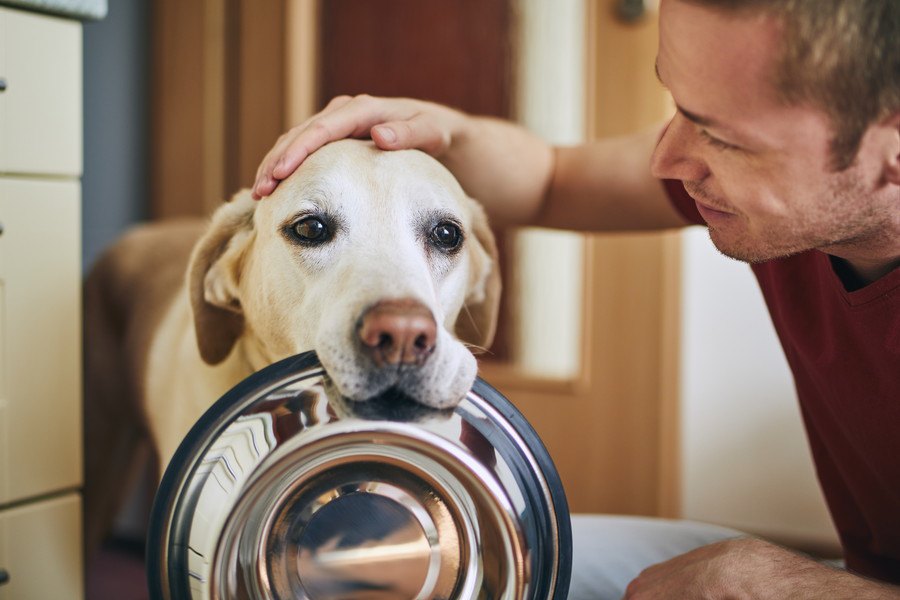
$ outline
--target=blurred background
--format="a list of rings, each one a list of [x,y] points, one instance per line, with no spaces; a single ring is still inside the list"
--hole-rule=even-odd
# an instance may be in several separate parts
[[[571,144],[660,124],[671,111],[670,99],[655,80],[656,18],[654,3],[611,0],[182,0],[110,0],[107,18],[84,24],[84,92],[83,267],[86,271],[103,248],[135,221],[205,215],[240,188],[251,185],[260,160],[284,130],[303,121],[336,94],[404,95],[440,101],[470,112],[515,119],[554,143]],[[506,287],[500,336],[483,363],[482,376],[519,406],[541,434],[562,475],[573,511],[684,517],[731,526],[817,553],[833,554],[837,542],[816,482],[788,370],[749,268],[718,255],[701,227],[660,234],[586,236],[538,230],[501,232]]]

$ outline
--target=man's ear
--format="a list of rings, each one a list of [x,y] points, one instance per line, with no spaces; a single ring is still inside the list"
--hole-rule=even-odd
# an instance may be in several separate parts
[[[469,202],[472,215],[472,235],[469,240],[470,274],[464,305],[455,323],[455,332],[458,338],[464,342],[485,350],[492,344],[496,329],[502,283],[499,267],[499,257],[495,239],[484,211],[480,204],[470,199]]]
[[[891,130],[891,145],[885,166],[885,176],[888,182],[896,186],[900,186],[900,112],[898,112],[887,119],[885,123]]]
[[[244,328],[244,319],[240,295],[240,283],[241,271],[246,252],[254,235],[253,220],[255,205],[247,190],[241,192],[215,212],[207,231],[194,248],[188,270],[188,285],[197,341],[201,356],[205,362],[212,365],[220,363],[227,357]]]

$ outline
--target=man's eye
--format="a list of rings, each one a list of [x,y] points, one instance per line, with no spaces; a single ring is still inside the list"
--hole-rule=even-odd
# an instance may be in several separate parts
[[[432,243],[440,249],[447,251],[456,250],[461,244],[463,237],[459,226],[451,222],[442,222],[437,225],[431,230],[430,237]]]
[[[329,240],[329,231],[327,226],[319,217],[307,217],[292,224],[290,230],[293,236],[300,241],[307,243],[321,243]]]
[[[711,146],[718,149],[723,150],[737,150],[738,146],[728,143],[712,136],[705,129],[701,129],[699,133],[702,138]]]

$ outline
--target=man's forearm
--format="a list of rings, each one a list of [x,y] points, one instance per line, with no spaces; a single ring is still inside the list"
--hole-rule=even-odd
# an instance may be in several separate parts
[[[823,598],[836,599],[873,600],[900,600],[900,587],[895,586],[861,577],[841,569],[832,568],[816,563],[814,569],[802,574],[797,573],[785,581],[784,590],[786,598],[810,599],[810,600]]]
[[[511,225],[534,224],[539,214],[553,176],[554,150],[545,142],[521,126],[499,119],[461,115],[461,119],[445,154],[438,157],[454,174],[468,193],[484,205],[492,221],[499,225]]]
[[[754,598],[762,600],[815,600],[824,599],[897,600],[900,596],[900,588],[860,577],[843,570],[829,567],[809,558],[755,538],[736,538],[704,546],[647,568],[629,584],[625,596],[626,600],[664,600],[670,598],[706,598],[713,599]]]
[[[358,138],[369,134],[378,147],[386,150],[421,149],[442,161],[459,180],[466,192],[484,205],[495,224],[538,225],[592,231],[656,229],[684,225],[684,221],[666,199],[661,183],[651,177],[649,163],[659,133],[658,129],[569,148],[554,148],[521,126],[499,119],[471,116],[442,105],[411,99],[363,96],[334,98],[324,110],[280,136],[260,165],[253,191],[257,199],[268,195],[312,153],[326,143],[349,136]]]
[[[652,177],[649,166],[651,156],[659,134],[659,128],[655,127],[639,133],[596,141],[582,146],[557,149],[554,176],[540,219],[545,225],[590,231],[632,231],[661,229],[686,225],[685,221],[668,200],[660,181]]]
[[[516,224],[545,226],[586,231],[644,230],[683,226],[684,221],[667,200],[660,182],[650,175],[649,162],[658,134],[658,128],[622,137],[603,140],[579,146],[554,148],[522,127],[497,119],[461,116],[446,155],[439,157],[454,173],[468,192],[485,205],[493,221],[501,225]]]

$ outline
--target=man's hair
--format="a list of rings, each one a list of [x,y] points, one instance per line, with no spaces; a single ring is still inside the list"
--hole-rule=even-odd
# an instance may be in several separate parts
[[[733,11],[761,12],[778,18],[784,28],[781,56],[774,78],[775,87],[782,99],[789,104],[808,103],[823,110],[829,115],[834,131],[831,147],[833,168],[839,171],[851,166],[858,152],[863,135],[871,124],[900,111],[900,0],[687,0],[696,4]]]

